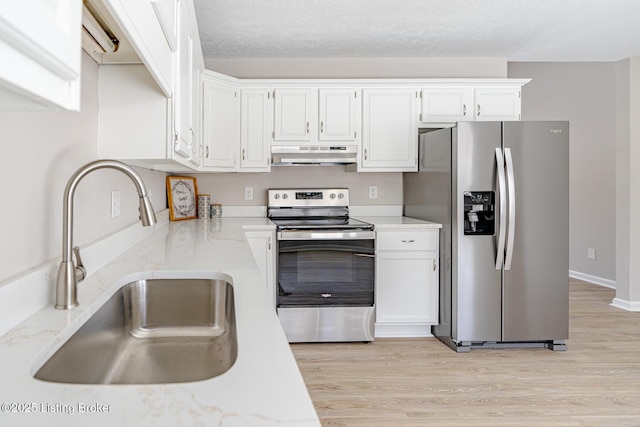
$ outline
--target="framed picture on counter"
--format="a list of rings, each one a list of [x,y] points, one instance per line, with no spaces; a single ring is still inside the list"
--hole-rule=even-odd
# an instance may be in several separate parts
[[[170,220],[173,221],[191,219],[197,218],[197,183],[195,177],[177,176],[167,176],[166,180],[167,184],[167,192],[169,208]]]

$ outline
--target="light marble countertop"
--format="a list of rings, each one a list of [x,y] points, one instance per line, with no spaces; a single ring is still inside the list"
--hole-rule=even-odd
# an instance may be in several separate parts
[[[403,216],[355,216],[354,218],[374,225],[376,230],[387,229],[437,229],[442,228],[442,224],[417,219]]]
[[[52,426],[194,426],[198,425],[233,426],[319,426],[320,423],[288,343],[280,325],[244,234],[244,228],[274,230],[273,224],[265,218],[224,218],[220,219],[179,221],[161,227],[98,271],[92,272],[78,287],[79,307],[66,311],[55,310],[52,304],[39,311],[0,338],[0,401],[0,425],[15,426],[47,425]],[[51,383],[34,379],[33,375],[55,350],[83,324],[120,286],[133,280],[152,277],[216,277],[220,275],[231,278],[234,287],[238,346],[238,356],[235,363],[226,373],[208,380],[177,384],[149,385],[90,385]]]

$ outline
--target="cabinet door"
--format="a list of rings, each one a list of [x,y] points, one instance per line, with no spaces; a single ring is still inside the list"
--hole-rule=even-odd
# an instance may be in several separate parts
[[[363,125],[361,163],[361,171],[417,171],[417,116],[416,112],[417,92],[413,89],[363,89]]]
[[[175,131],[174,152],[183,157],[189,159],[192,153],[191,152],[193,141],[193,120],[194,112],[192,96],[195,83],[193,79],[194,71],[194,38],[188,17],[187,2],[180,2],[180,28],[179,32],[178,61],[176,81],[175,102]]]
[[[390,324],[408,323],[417,324],[436,324],[438,320],[438,272],[437,251],[381,251],[376,253],[376,322]]]
[[[310,89],[276,89],[274,92],[275,96],[274,129],[274,140],[279,141],[311,141],[311,135],[315,134],[315,130],[317,122],[316,115],[317,113],[314,108],[314,91]]]
[[[458,87],[433,87],[429,88],[423,88],[421,92],[421,107],[420,121],[423,123],[451,123],[459,121],[469,121],[473,120],[473,107],[474,93],[472,88]]]
[[[520,120],[521,114],[521,91],[520,87],[515,87],[511,88],[485,88],[475,89],[475,121],[515,121]]]
[[[178,11],[179,5],[178,0],[151,0],[151,3],[161,26],[166,40],[172,52],[177,51],[178,27],[178,18],[179,14]]]
[[[321,141],[355,141],[357,125],[356,120],[357,116],[356,111],[358,103],[358,90],[350,88],[343,89],[319,89],[319,128],[318,139]]]
[[[276,308],[275,277],[276,264],[275,245],[275,233],[270,231],[247,231],[245,233],[260,272],[264,278],[266,290],[275,309]]]
[[[237,88],[205,79],[203,83],[203,166],[226,170],[233,170],[237,164],[237,156],[239,144],[240,132],[239,118],[240,114],[240,105]]]
[[[240,166],[243,171],[249,171],[264,172],[270,170],[270,147],[272,128],[272,104],[270,94],[271,92],[267,89],[244,89],[241,93],[241,132],[240,139],[241,143]]]
[[[20,1],[4,1],[0,7],[0,106],[0,110],[22,110],[52,108],[60,108],[78,111],[80,107],[81,30],[82,2],[78,0],[22,0]]]

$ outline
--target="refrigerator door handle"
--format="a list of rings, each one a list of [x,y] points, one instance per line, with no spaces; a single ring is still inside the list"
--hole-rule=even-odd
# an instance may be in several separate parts
[[[502,150],[501,148],[495,148],[496,167],[498,188],[499,206],[499,229],[497,238],[496,259],[495,270],[501,270],[504,262],[505,254],[506,226],[507,226],[506,215],[506,189],[505,166],[505,162]]]
[[[505,270],[510,270],[513,256],[514,244],[514,238],[516,218],[515,180],[512,156],[510,148],[505,148],[505,159],[507,175],[508,205],[509,203],[508,212],[508,222],[507,241],[505,261]]]

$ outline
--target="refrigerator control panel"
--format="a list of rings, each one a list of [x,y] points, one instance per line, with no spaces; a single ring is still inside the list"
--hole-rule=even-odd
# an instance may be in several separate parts
[[[492,191],[464,191],[464,235],[494,235],[495,231],[495,193]]]

